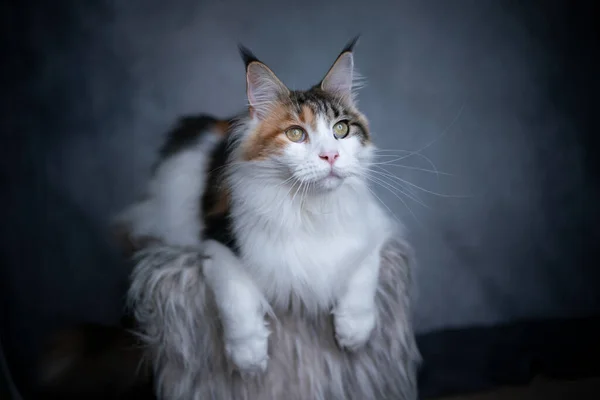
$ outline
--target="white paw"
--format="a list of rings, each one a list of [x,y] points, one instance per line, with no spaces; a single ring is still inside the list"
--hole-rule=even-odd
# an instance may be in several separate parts
[[[242,374],[248,374],[252,375],[266,371],[268,360],[268,341],[269,331],[263,324],[262,329],[258,329],[251,334],[240,338],[228,338],[225,342],[225,350],[228,357]]]
[[[336,337],[339,346],[346,349],[353,351],[358,349],[367,343],[376,324],[376,319],[377,315],[375,309],[357,310],[342,310],[335,311],[334,317],[334,321]]]

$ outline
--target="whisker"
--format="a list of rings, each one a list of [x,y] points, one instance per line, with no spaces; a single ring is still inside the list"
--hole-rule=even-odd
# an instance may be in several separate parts
[[[424,168],[409,166],[401,164],[391,164],[388,162],[379,162],[377,163],[371,163],[368,165],[375,166],[381,166],[383,165],[403,168],[411,170],[415,170],[419,171],[424,172],[434,173],[438,175],[452,176],[456,176],[455,175],[450,173],[438,171],[436,170],[432,170]]]
[[[394,179],[397,177],[396,176],[384,170],[380,171],[371,169],[368,169],[369,172],[377,174],[383,177],[387,177],[389,179]],[[404,189],[420,200],[420,199],[417,194],[412,188],[408,187],[402,185],[402,182],[393,182],[398,184]]]
[[[372,151],[375,153],[409,153],[412,152],[408,150],[396,149],[383,149],[377,148]]]
[[[407,193],[403,190],[395,186],[391,183],[384,180],[381,178],[372,176],[369,178],[376,180],[377,183],[380,183],[380,185],[384,185],[389,188],[392,188],[396,190],[410,199],[416,202],[424,207],[429,209],[430,207],[423,203],[421,199],[420,199],[413,193]]]
[[[296,177],[294,181],[288,190],[285,196],[286,197],[288,197],[295,186],[296,184],[301,183],[299,179],[297,178]]]
[[[419,186],[413,183],[399,177],[392,174],[390,174],[390,177],[394,177],[392,178],[395,179],[413,187],[427,193],[441,197],[450,198],[469,198],[473,196],[461,195],[453,195],[437,193]],[[381,174],[381,171],[377,171],[380,172]]]
[[[291,176],[274,187],[278,188],[284,185],[290,181],[291,180],[295,178],[295,177],[296,176],[292,175]]]
[[[370,177],[367,175],[364,176],[369,180],[373,181],[373,182],[378,184],[382,187],[389,191],[400,200],[403,204],[408,210],[418,223],[421,224],[420,222],[412,210],[404,200],[397,193],[382,185],[378,182],[372,179],[374,177]]]
[[[385,161],[380,164],[390,164],[412,156],[416,156],[421,158],[425,160],[433,169],[439,179],[439,174],[440,174],[438,169],[430,158],[418,152],[406,152],[409,153],[405,155],[392,160]],[[401,150],[405,153],[406,151]],[[378,155],[376,156],[380,156],[382,155]]]
[[[291,200],[291,203],[293,203],[296,196],[302,187],[303,187],[304,183],[305,182],[300,182],[300,186],[298,188],[295,192]]]
[[[393,211],[387,206],[383,200],[377,196],[375,192],[367,185],[368,186],[366,186],[370,193],[383,205],[396,220],[397,222],[401,223],[400,219],[399,219]]]
[[[311,188],[311,182],[308,182],[305,186],[305,188],[301,196],[300,200],[301,204],[304,204]]]

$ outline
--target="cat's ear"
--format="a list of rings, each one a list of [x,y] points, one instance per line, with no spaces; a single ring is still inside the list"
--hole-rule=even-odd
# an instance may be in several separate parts
[[[249,104],[250,114],[254,117],[261,119],[265,118],[277,100],[284,96],[289,95],[289,90],[276,76],[269,67],[257,59],[251,51],[242,45],[239,45],[239,50],[246,67],[247,96]]]
[[[326,91],[351,102],[353,101],[353,85],[357,78],[354,68],[353,49],[359,38],[359,36],[355,36],[345,47],[341,52],[321,82],[320,86],[322,90]]]

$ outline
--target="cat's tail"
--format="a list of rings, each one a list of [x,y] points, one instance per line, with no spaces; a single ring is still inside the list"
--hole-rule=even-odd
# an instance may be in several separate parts
[[[36,370],[35,398],[40,400],[61,399],[84,399],[89,400],[98,399],[125,399],[154,400],[151,365],[144,360],[144,352],[140,341],[130,328],[133,328],[129,320],[124,320],[120,326],[106,326],[87,324],[59,331],[52,335],[44,348]]]

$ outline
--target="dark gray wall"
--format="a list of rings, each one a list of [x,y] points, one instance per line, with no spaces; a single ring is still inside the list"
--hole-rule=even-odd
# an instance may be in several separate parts
[[[567,9],[558,2],[480,1],[285,1],[130,1],[65,2],[3,5],[2,21],[4,53],[3,72],[2,185],[8,189],[1,200],[3,216],[2,288],[5,307],[3,326],[7,340],[31,349],[38,334],[33,328],[71,320],[114,321],[120,313],[126,275],[104,233],[106,219],[139,195],[165,129],[181,114],[204,112],[227,116],[244,108],[244,73],[236,48],[238,40],[251,48],[292,88],[305,88],[319,80],[346,41],[357,33],[364,34],[356,50],[356,65],[368,82],[359,95],[361,107],[370,119],[377,144],[383,149],[418,150],[448,176],[394,166],[387,169],[425,190],[410,186],[427,207],[378,187],[377,192],[392,212],[405,222],[420,259],[415,317],[419,333],[443,327],[494,323],[524,318],[580,315],[600,310],[600,301],[596,289],[597,269],[588,267],[595,236],[595,186],[591,184],[590,146],[584,133],[593,108],[582,99],[597,81],[583,81],[593,70],[583,47],[587,32],[574,37],[565,21]],[[433,168],[424,158],[415,155],[401,161],[412,168]]]

